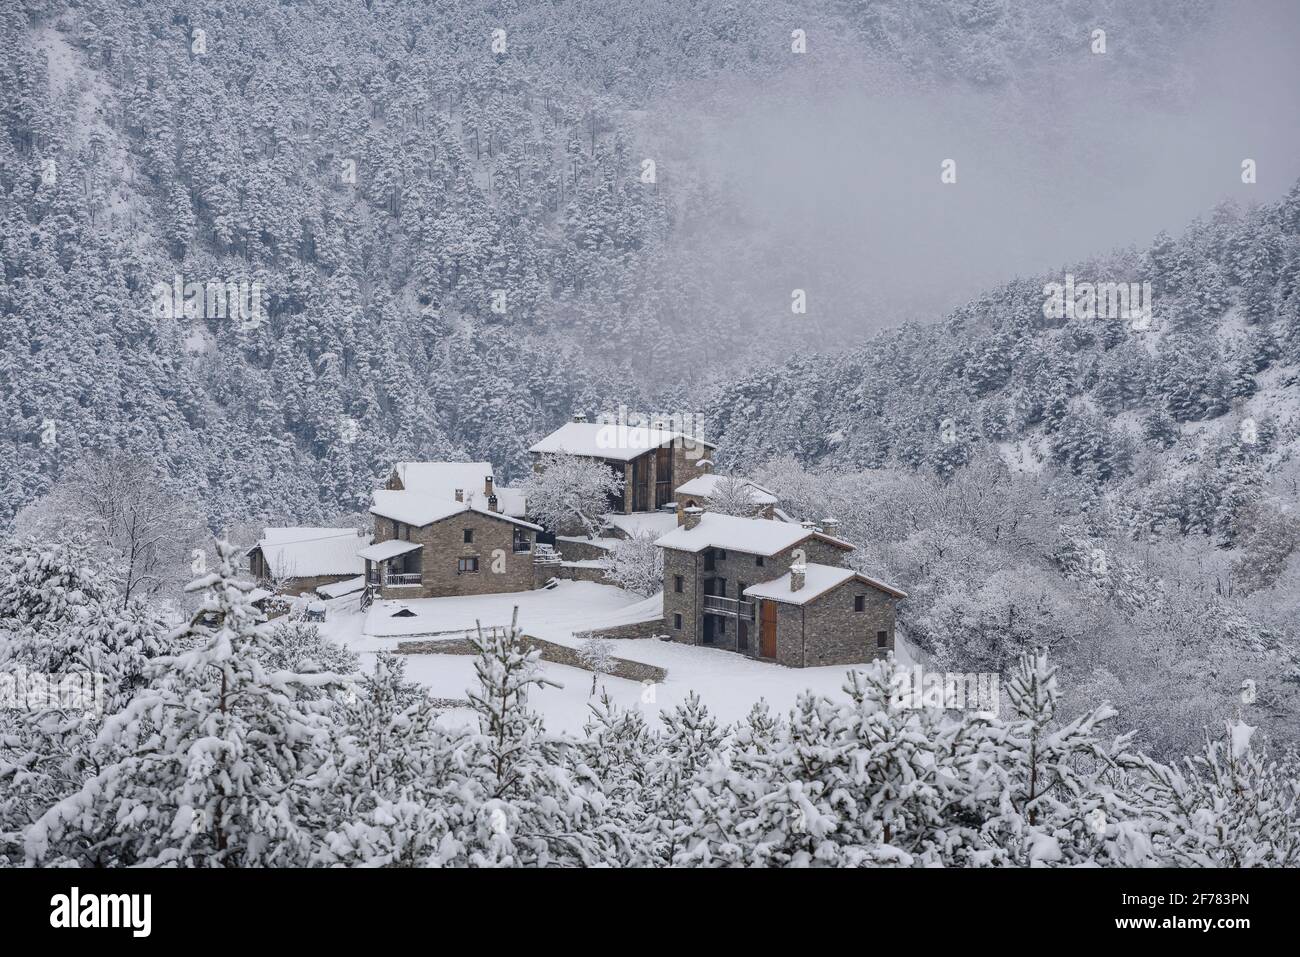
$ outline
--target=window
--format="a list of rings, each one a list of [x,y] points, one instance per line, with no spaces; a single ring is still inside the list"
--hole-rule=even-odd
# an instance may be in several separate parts
[[[765,562],[764,556],[756,556],[756,567],[763,567]]]
[[[531,535],[529,530],[520,526],[515,526],[513,530],[513,551],[516,553],[526,553],[531,551],[532,543]]]
[[[876,644],[878,648],[884,648],[888,647],[888,632],[883,630],[876,632]]]
[[[678,614],[674,614],[674,627],[677,631],[682,629],[682,616],[679,612]]]
[[[458,574],[465,573],[476,573],[479,569],[479,561],[477,556],[458,559]]]
[[[854,598],[854,612],[863,612],[865,609],[865,595],[856,595]]]
[[[684,591],[684,580],[682,575],[674,575],[674,592],[681,593]]]
[[[474,540],[474,530],[468,528],[463,530],[463,541],[468,544],[472,544]]]
[[[721,597],[727,597],[727,580],[723,578],[716,579],[716,584],[714,594]]]
[[[717,630],[718,634],[726,634],[726,624],[727,618],[718,616],[717,621]]]
[[[718,549],[716,556],[718,560],[727,560],[727,553],[725,549]]]

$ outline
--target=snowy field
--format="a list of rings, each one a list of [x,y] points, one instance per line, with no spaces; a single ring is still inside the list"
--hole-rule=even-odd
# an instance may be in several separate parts
[[[493,595],[377,603],[368,615],[360,610],[356,595],[330,602],[324,634],[362,654],[363,668],[368,668],[375,652],[393,648],[416,635],[442,634],[454,638],[474,629],[477,620],[486,628],[507,625],[518,606],[520,626],[529,634],[560,644],[576,645],[575,631],[648,619],[660,608],[660,596],[645,599],[612,586],[583,582],[563,582],[555,589]],[[667,680],[654,686],[606,676],[599,681],[620,706],[641,708],[648,716],[680,703],[694,689],[722,723],[742,719],[755,701],[763,697],[778,712],[792,708],[799,692],[810,688],[826,695],[838,695],[848,669],[844,666],[798,669],[754,661],[733,652],[650,639],[612,640],[614,655],[667,668]],[[542,674],[561,685],[535,691],[529,704],[543,715],[549,730],[577,732],[589,716],[591,672],[543,661]],[[428,686],[437,698],[463,698],[475,681],[472,656],[422,654],[405,656],[408,676]],[[446,714],[447,721],[471,720],[469,711],[453,710]],[[910,667],[913,657],[900,639],[899,662]],[[415,617],[392,618],[391,613],[404,605]]]

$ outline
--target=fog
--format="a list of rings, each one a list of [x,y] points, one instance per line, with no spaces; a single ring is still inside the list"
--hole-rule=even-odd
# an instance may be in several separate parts
[[[1285,2],[1231,3],[1211,25],[1149,63],[1125,53],[1124,37],[1108,36],[1108,53],[1093,55],[1083,30],[1077,59],[1033,65],[997,90],[922,83],[888,63],[866,63],[842,49],[818,59],[815,35],[806,58],[780,79],[691,90],[653,112],[646,137],[662,151],[667,187],[678,190],[680,247],[669,265],[709,303],[710,321],[799,326],[790,316],[790,290],[803,287],[808,298],[809,345],[821,333],[857,337],[907,319],[933,322],[954,306],[1017,275],[1038,275],[1129,245],[1144,246],[1162,228],[1177,233],[1227,199],[1244,206],[1277,200],[1300,178],[1300,125],[1296,121],[1295,95],[1300,86],[1300,4]],[[956,183],[941,184],[940,167],[944,159],[956,160]],[[1241,163],[1256,160],[1258,183],[1242,184]]]

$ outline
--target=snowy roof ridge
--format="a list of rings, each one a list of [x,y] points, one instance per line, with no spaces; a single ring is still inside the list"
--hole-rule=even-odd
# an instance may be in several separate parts
[[[743,594],[748,597],[759,598],[797,605],[804,605],[833,589],[851,580],[857,580],[901,599],[907,597],[907,593],[893,586],[851,569],[817,563],[807,563],[803,566],[804,584],[799,590],[790,590],[790,572],[776,578],[747,587]]]
[[[695,495],[707,498],[716,494],[718,486],[729,480],[737,481],[750,488],[755,505],[774,505],[779,501],[772,491],[747,478],[739,476],[728,476],[717,473],[706,473],[690,480],[675,488],[675,494]]]
[[[695,528],[680,527],[659,539],[656,545],[691,552],[698,552],[710,547],[728,549],[756,555],[771,556],[809,538],[816,538],[847,550],[854,550],[852,544],[817,531],[779,521],[757,518],[747,518],[704,512]]]
[[[694,445],[716,448],[716,444],[682,432],[616,423],[567,422],[530,447],[529,452],[543,454],[563,454],[628,461],[678,439],[683,439]]]
[[[422,527],[462,513],[469,512],[501,520],[539,531],[541,526],[502,512],[495,512],[470,501],[458,502],[453,499],[443,499],[430,494],[405,490],[378,489],[374,491],[370,513],[418,527]]]

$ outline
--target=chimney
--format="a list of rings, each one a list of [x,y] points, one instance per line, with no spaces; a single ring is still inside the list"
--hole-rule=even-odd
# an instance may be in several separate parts
[[[800,522],[801,528],[806,531],[811,532],[816,530],[816,526],[814,522],[810,520],[804,520]]]
[[[494,494],[494,480],[492,475],[488,475],[484,477],[484,492],[485,496],[492,497]]]
[[[826,535],[834,537],[837,536],[840,523],[834,517],[827,517],[822,520],[822,530]]]
[[[698,526],[699,522],[704,510],[697,506],[691,506],[684,509],[684,517],[685,515],[684,527],[688,530],[693,529]]]
[[[573,412],[572,421],[575,423],[585,423],[588,421],[586,412]]]
[[[455,502],[464,502],[464,493],[463,489],[456,488],[455,491]]]
[[[498,498],[493,494],[488,496],[487,500],[488,510],[495,513],[499,512],[498,503]]]
[[[796,564],[791,566],[790,573],[790,591],[796,592],[802,589],[805,583],[806,564]]]
[[[696,465],[702,472],[707,473],[711,472],[713,463],[710,459],[705,458],[697,461]]]

